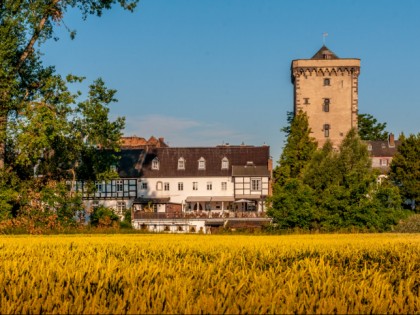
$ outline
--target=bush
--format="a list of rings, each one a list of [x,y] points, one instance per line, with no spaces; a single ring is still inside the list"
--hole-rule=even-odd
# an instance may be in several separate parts
[[[403,220],[401,220],[395,228],[394,230],[395,232],[404,233],[420,233],[420,214],[414,214]]]

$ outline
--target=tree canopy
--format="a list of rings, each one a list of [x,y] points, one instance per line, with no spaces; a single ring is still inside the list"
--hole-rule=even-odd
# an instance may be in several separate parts
[[[101,16],[104,11],[118,5],[130,11],[134,9],[138,0],[2,0],[0,4],[0,176],[0,219],[14,217],[25,214],[38,217],[54,215],[58,218],[72,219],[76,209],[80,208],[80,197],[67,187],[66,182],[73,183],[76,178],[92,181],[116,175],[110,171],[110,165],[116,162],[111,152],[118,150],[118,144],[124,124],[124,118],[118,118],[114,121],[109,120],[109,105],[116,101],[115,90],[108,89],[102,79],[97,79],[90,85],[88,95],[84,96],[79,92],[71,92],[69,86],[84,81],[83,77],[69,75],[65,78],[55,72],[55,68],[42,64],[40,48],[43,43],[54,37],[54,28],[62,24],[67,11],[71,9],[79,10],[84,19],[91,15]],[[70,31],[70,35],[73,39],[76,31]]]
[[[369,114],[358,114],[358,133],[362,140],[387,140],[389,133],[385,130],[387,123],[379,123],[376,118]]]
[[[403,200],[409,203],[410,207],[419,211],[420,209],[420,132],[416,135],[411,134],[408,138],[403,135],[398,138],[401,142],[398,147],[396,155],[394,156],[390,166],[390,179],[399,187]]]
[[[350,130],[342,142],[338,151],[334,150],[331,143],[327,141],[322,148],[317,150],[309,136],[310,132],[307,126],[305,115],[298,115],[290,122],[289,133],[285,148],[280,158],[273,188],[273,194],[268,200],[268,213],[279,228],[323,229],[327,231],[343,228],[349,229],[354,228],[380,230],[387,230],[405,215],[401,208],[401,200],[398,188],[385,181],[382,185],[378,185],[376,174],[372,169],[367,146],[363,143],[355,129]]]

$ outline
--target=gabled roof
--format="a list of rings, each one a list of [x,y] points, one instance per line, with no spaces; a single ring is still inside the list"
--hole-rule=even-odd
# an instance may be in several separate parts
[[[387,140],[376,140],[372,141],[372,140],[366,142],[368,146],[369,152],[372,157],[392,157],[397,153],[397,149],[401,142],[402,141],[396,140],[394,142],[394,146],[390,146],[389,141]]]
[[[324,45],[323,45],[318,51],[311,59],[315,59],[319,60],[330,59],[328,60],[335,59],[339,59],[339,57],[328,48]],[[329,57],[326,57],[327,56]]]
[[[268,176],[271,174],[266,166],[246,165],[242,166],[236,165],[233,166],[232,167],[232,176],[240,176],[238,177],[245,176]]]
[[[142,176],[152,178],[177,177],[196,177],[219,176],[232,176],[232,166],[235,165],[243,166],[252,161],[254,165],[268,168],[268,162],[270,158],[269,151],[269,146],[261,146],[257,147],[251,146],[219,146],[215,147],[178,148],[165,147],[167,148],[156,148],[149,151],[145,159],[142,170]],[[159,170],[152,170],[152,162],[156,157],[159,162]],[[198,169],[198,162],[203,157],[205,161],[205,170]],[[185,169],[178,169],[178,160],[183,157],[185,164]],[[229,164],[227,169],[222,169],[222,161],[226,156]]]

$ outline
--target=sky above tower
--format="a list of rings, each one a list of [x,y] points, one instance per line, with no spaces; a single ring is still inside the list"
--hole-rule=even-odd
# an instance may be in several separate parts
[[[285,136],[279,130],[286,125],[286,113],[293,110],[293,87],[291,81],[290,65],[293,59],[310,59],[324,43],[340,58],[361,58],[361,73],[359,77],[359,112],[372,114],[381,122],[387,122],[387,130],[398,135],[402,132],[407,134],[420,132],[420,76],[420,18],[420,1],[414,0],[393,1],[387,0],[354,1],[272,0],[141,0],[133,15],[118,8],[107,12],[100,18],[90,16],[85,22],[77,11],[67,11],[62,26],[54,33],[60,40],[47,42],[43,47],[45,63],[56,66],[57,71],[64,75],[70,73],[87,77],[86,84],[79,86],[85,92],[88,84],[96,78],[102,77],[109,87],[117,89],[119,102],[111,106],[111,117],[126,116],[125,135],[164,137],[169,146],[211,146],[227,143],[233,144],[270,145],[273,160],[277,161],[284,145]],[[66,28],[78,30],[75,40],[71,41]]]

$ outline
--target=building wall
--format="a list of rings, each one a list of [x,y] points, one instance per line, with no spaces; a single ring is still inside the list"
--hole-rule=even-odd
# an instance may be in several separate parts
[[[312,131],[312,135],[318,142],[320,148],[329,138],[332,142],[334,147],[338,147],[348,131],[353,127],[357,128],[358,92],[358,78],[360,66],[360,60],[356,59],[343,59],[325,60],[306,59],[292,61],[292,78],[294,85],[294,109],[296,114],[301,110],[307,113],[309,121],[309,126]],[[325,111],[324,103],[325,99],[329,99],[329,106],[328,111]],[[323,126],[328,125],[330,126],[328,134]],[[329,85],[325,83],[324,79],[329,79]]]
[[[187,197],[192,196],[233,196],[233,187],[232,177],[181,177],[177,178],[142,178],[138,188],[138,196],[144,198],[163,198],[170,197],[170,202],[184,204]],[[178,190],[178,184],[183,183],[183,190]],[[222,182],[226,183],[226,190],[222,190]],[[193,190],[193,183],[197,183],[197,190]],[[165,184],[168,184],[170,190],[165,190]],[[211,183],[211,190],[207,189],[208,183]],[[161,185],[161,189],[157,190],[159,185]],[[144,187],[143,183],[146,183],[147,187]]]

